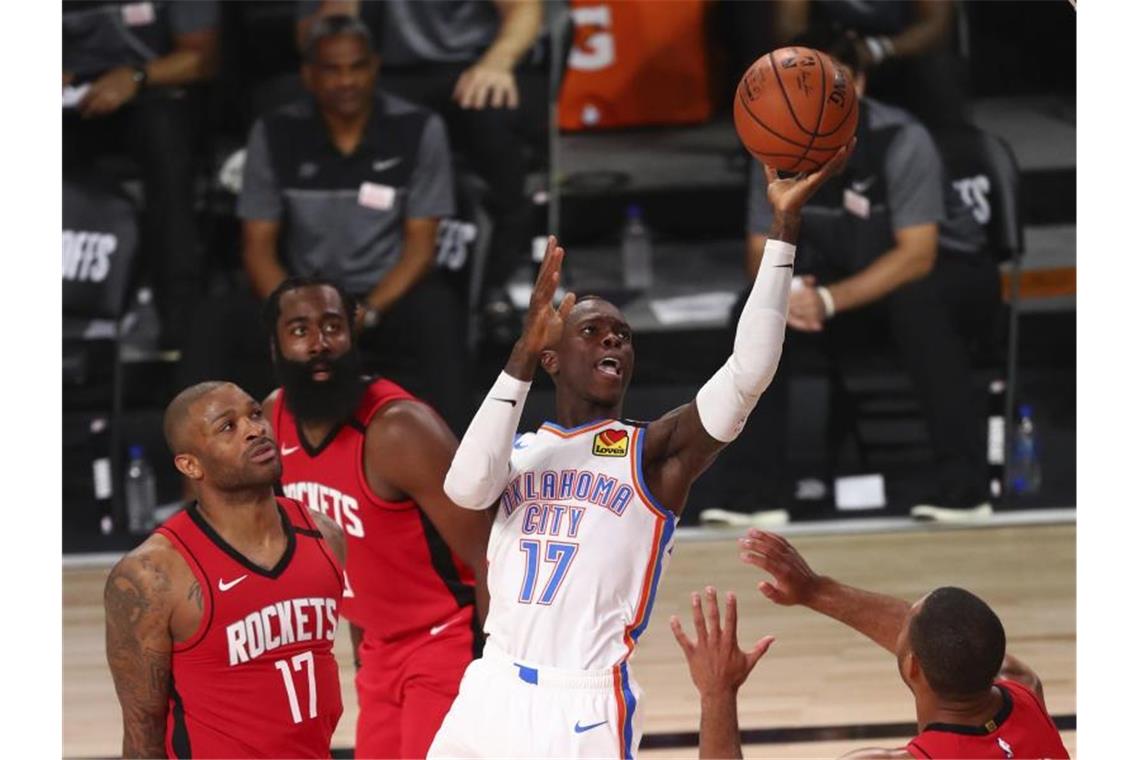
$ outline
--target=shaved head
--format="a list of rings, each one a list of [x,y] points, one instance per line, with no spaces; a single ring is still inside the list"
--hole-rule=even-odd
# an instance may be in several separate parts
[[[185,422],[191,406],[196,402],[211,393],[221,388],[233,384],[223,381],[206,381],[189,387],[180,392],[168,405],[164,413],[163,424],[164,437],[172,453],[176,455],[184,452],[187,446],[185,440]]]

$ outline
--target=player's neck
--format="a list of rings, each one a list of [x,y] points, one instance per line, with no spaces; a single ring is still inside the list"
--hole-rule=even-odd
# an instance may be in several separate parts
[[[212,491],[199,493],[196,508],[209,525],[228,543],[236,548],[257,544],[277,537],[281,530],[277,503],[271,486],[263,486],[255,489],[228,492]]]
[[[573,428],[596,420],[607,419],[621,419],[622,404],[610,405],[601,404],[579,397],[571,397],[567,394],[556,394],[556,420],[559,425],[565,428]]]
[[[920,730],[933,723],[969,726],[983,726],[999,712],[1003,704],[1003,700],[1000,690],[995,686],[988,691],[975,697],[958,700],[949,700],[930,694],[926,700],[920,699],[916,700],[917,720]]]

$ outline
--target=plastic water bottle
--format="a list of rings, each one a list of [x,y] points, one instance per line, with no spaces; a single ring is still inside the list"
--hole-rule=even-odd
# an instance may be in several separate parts
[[[100,532],[104,535],[109,535],[113,532],[114,526],[112,513],[113,487],[108,420],[104,417],[95,417],[90,424],[90,443],[93,455],[92,468],[93,493],[99,517]]]
[[[632,203],[627,208],[626,220],[622,233],[621,252],[623,283],[624,287],[633,290],[647,290],[652,284],[651,242],[648,229],[644,222],[641,207]]]
[[[1018,423],[1010,467],[1010,483],[1013,493],[1017,495],[1036,494],[1040,488],[1042,477],[1041,465],[1038,454],[1034,423],[1032,417],[1032,407],[1027,404],[1021,404],[1018,411]]]
[[[987,431],[987,463],[990,494],[993,499],[999,499],[1003,496],[1005,476],[1006,445],[1005,440],[1005,420],[1004,416],[1006,385],[1003,380],[994,380],[989,384]]]
[[[156,493],[155,476],[152,468],[146,459],[143,446],[136,445],[129,447],[129,461],[124,491],[125,495],[129,532],[136,534],[147,533],[155,527]]]

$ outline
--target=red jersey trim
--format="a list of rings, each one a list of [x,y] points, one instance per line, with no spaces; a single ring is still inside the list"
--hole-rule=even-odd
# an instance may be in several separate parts
[[[160,533],[170,541],[175,549],[185,562],[203,590],[204,598],[204,608],[200,617],[198,626],[190,637],[182,642],[173,643],[172,652],[183,652],[192,648],[202,641],[209,629],[213,619],[214,605],[211,582],[200,562],[188,545],[169,524],[157,528],[155,533]]]

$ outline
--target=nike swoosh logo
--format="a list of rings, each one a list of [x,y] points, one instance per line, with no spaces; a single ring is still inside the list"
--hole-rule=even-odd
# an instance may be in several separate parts
[[[492,399],[500,402],[509,403],[513,408],[517,404],[516,400],[502,398],[492,397]]]
[[[283,446],[281,450],[281,455],[286,456],[296,452],[301,448],[299,446],[291,447],[285,447]]]
[[[397,165],[401,162],[402,158],[400,157],[395,157],[393,158],[374,162],[372,166],[373,170],[377,172],[381,172]]]
[[[597,723],[586,726],[581,726],[579,722],[576,722],[574,729],[575,733],[582,733],[598,727],[604,725],[605,725],[606,721],[602,721]]]
[[[784,264],[774,265],[774,268],[793,268],[795,264],[789,263],[788,264]]]
[[[243,575],[229,582],[225,582],[219,578],[218,587],[220,591],[224,592],[234,587],[248,577],[247,575]]]

